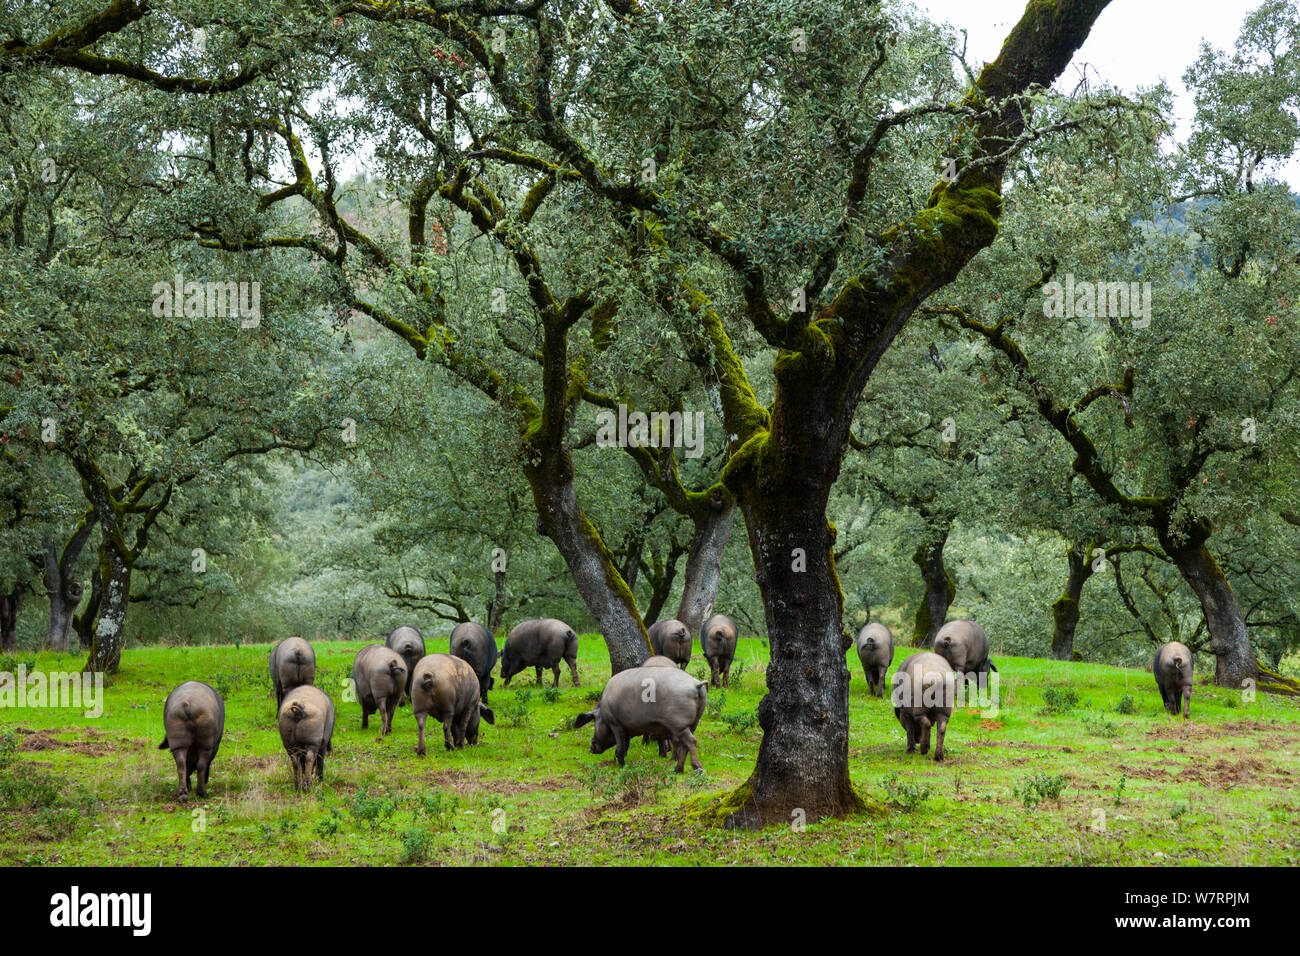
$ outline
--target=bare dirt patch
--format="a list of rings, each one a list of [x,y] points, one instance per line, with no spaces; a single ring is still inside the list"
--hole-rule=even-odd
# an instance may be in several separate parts
[[[480,777],[460,770],[446,770],[429,772],[422,779],[439,788],[450,790],[461,795],[470,796],[485,792],[509,796],[541,792],[555,792],[570,789],[577,783],[576,778],[571,775],[563,778],[549,778],[541,780],[526,780]]]
[[[1224,790],[1240,787],[1274,786],[1288,788],[1291,784],[1289,771],[1271,765],[1256,757],[1249,757],[1239,760],[1231,760],[1220,758],[1209,764],[1194,764],[1184,768],[1179,776],[1181,780],[1195,782],[1203,786]]]
[[[984,740],[976,740],[968,742],[971,746],[982,747],[1003,747],[1011,749],[1046,751],[1052,751],[1066,753],[1075,753],[1076,749],[1068,745],[1040,744],[1021,741]]]
[[[1295,733],[1282,724],[1245,720],[1226,723],[1197,723],[1194,716],[1192,721],[1171,722],[1158,725],[1146,732],[1146,737],[1184,740],[1213,738],[1233,736],[1284,737],[1290,740]]]
[[[33,731],[27,730],[24,738],[16,749],[21,752],[40,752],[54,750],[70,750],[83,755],[93,757],[102,757],[111,753],[113,748],[106,743],[77,740],[71,741],[59,740],[51,736],[51,732]]]

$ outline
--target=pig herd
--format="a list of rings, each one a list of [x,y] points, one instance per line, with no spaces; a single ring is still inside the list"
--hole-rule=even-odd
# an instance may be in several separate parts
[[[426,724],[430,716],[441,725],[446,750],[477,744],[481,721],[496,722],[487,701],[498,659],[503,685],[528,668],[533,668],[539,685],[548,669],[559,686],[561,662],[569,669],[574,686],[579,686],[577,633],[558,618],[523,621],[511,631],[499,652],[490,630],[472,622],[458,624],[450,634],[449,653],[426,654],[424,636],[413,626],[396,627],[382,644],[367,645],[356,653],[351,672],[363,730],[377,713],[382,737],[391,732],[395,712],[408,700],[417,724],[417,753],[424,756]],[[598,755],[613,747],[618,765],[623,766],[630,742],[637,737],[657,743],[661,757],[672,754],[681,773],[688,758],[693,768],[701,769],[695,732],[705,712],[708,686],[685,672],[694,644],[686,624],[672,618],[652,625],[647,631],[654,654],[640,666],[619,672],[608,680],[595,707],[576,716],[575,727],[594,724],[590,752]],[[957,681],[986,682],[993,666],[987,633],[973,620],[953,620],[938,630],[931,648],[911,654],[897,667],[890,691],[895,714],[907,735],[907,753],[929,753],[932,729],[936,737],[934,759],[943,760],[945,734],[956,703]],[[322,781],[335,725],[335,704],[329,695],[315,686],[315,650],[302,638],[290,637],[276,645],[269,654],[269,672],[276,702],[278,730],[299,791],[310,790],[313,776]],[[223,740],[225,704],[217,690],[201,681],[186,681],[170,692],[163,707],[164,738],[158,749],[171,750],[177,771],[179,800],[186,800],[194,777],[197,796],[206,797],[210,767]],[[1193,661],[1188,647],[1173,641],[1159,648],[1151,666],[1166,709],[1189,718]],[[882,698],[895,647],[890,629],[873,621],[862,628],[854,643],[871,695]],[[714,687],[727,686],[738,637],[735,622],[717,613],[703,624],[698,640]]]
[[[381,737],[391,733],[395,712],[409,701],[417,726],[417,754],[426,754],[426,724],[431,717],[441,725],[446,750],[478,744],[480,721],[496,722],[487,702],[498,661],[503,684],[532,667],[539,685],[548,669],[557,688],[563,663],[578,687],[578,635],[564,622],[553,618],[523,621],[510,632],[500,651],[490,630],[472,621],[456,625],[449,638],[450,653],[427,653],[424,638],[416,628],[404,625],[393,630],[384,643],[364,646],[354,656],[351,676],[364,730],[373,715],[378,715]],[[600,754],[614,745],[619,765],[623,764],[629,739],[638,736],[658,743],[661,755],[675,754],[679,772],[687,759],[700,768],[694,731],[703,715],[707,694],[706,685],[683,672],[693,650],[686,626],[676,620],[660,622],[649,630],[657,656],[610,679],[596,708],[577,716],[575,726],[595,722],[591,752]],[[315,685],[316,659],[311,644],[292,636],[271,649],[267,666],[276,703],[277,725],[299,791],[309,790],[313,779],[324,780],[325,757],[331,752],[336,717],[334,700]],[[224,733],[225,705],[217,690],[204,682],[188,681],[175,688],[164,702],[164,738],[159,748],[173,752],[178,779],[177,798],[185,801],[197,774],[196,794],[206,797],[209,772]],[[726,615],[713,615],[702,628],[700,642],[715,685],[727,685],[738,629]]]

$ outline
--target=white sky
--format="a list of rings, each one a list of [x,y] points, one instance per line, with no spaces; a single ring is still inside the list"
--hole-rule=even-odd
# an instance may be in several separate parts
[[[1127,92],[1165,80],[1177,96],[1176,109],[1179,137],[1186,136],[1195,106],[1180,77],[1199,54],[1202,39],[1221,51],[1233,49],[1244,16],[1260,5],[1261,0],[1113,0],[1099,17],[1087,40],[1056,85],[1063,90],[1074,89],[1086,64],[1090,80],[1099,77]],[[996,57],[1008,32],[1025,10],[1027,0],[910,0],[933,19],[968,31],[967,58],[973,68]],[[1266,172],[1283,178],[1295,189],[1300,189],[1300,158],[1295,157],[1282,169],[1266,168]]]

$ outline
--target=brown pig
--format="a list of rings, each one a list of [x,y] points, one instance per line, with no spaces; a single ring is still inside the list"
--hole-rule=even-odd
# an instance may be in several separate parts
[[[206,798],[210,766],[217,753],[224,731],[224,702],[220,694],[208,684],[196,681],[187,681],[174,689],[167,697],[163,708],[164,738],[158,749],[171,749],[174,758],[178,777],[177,799],[183,801],[187,799],[190,777],[197,773],[196,794]]]
[[[332,751],[332,736],[335,720],[334,703],[326,693],[311,685],[300,685],[286,694],[279,710],[278,725],[282,742],[293,766],[296,789],[304,792],[310,789],[312,772],[323,782],[325,755]]]
[[[286,694],[295,687],[314,684],[316,660],[313,648],[307,641],[299,637],[291,637],[283,640],[272,648],[269,658],[269,667],[276,698],[277,710],[281,705]]]
[[[407,664],[407,680],[405,690],[406,696],[410,698],[412,678],[416,664],[426,655],[425,642],[423,636],[415,627],[403,625],[390,632],[384,645],[397,652]]]
[[[443,725],[445,749],[449,750],[462,748],[466,743],[477,744],[481,718],[491,724],[495,723],[493,712],[481,702],[478,676],[468,662],[448,654],[436,653],[424,657],[416,666],[412,681],[412,705],[418,728],[417,753],[422,756],[426,754],[425,737],[426,719],[431,716]]]
[[[997,670],[989,658],[990,646],[988,635],[980,625],[969,619],[959,619],[945,623],[935,635],[932,650],[947,660],[958,678],[968,681],[986,679],[989,672]]]
[[[394,713],[401,704],[407,683],[408,673],[406,663],[397,652],[383,645],[371,644],[362,648],[355,657],[352,672],[358,702],[362,711],[362,729],[367,728],[369,715],[377,711],[381,717],[381,736],[386,736],[391,730]]]
[[[692,639],[689,631],[684,623],[676,619],[665,619],[656,622],[648,628],[649,641],[655,655],[667,657],[683,670],[691,659]]]
[[[934,759],[941,762],[944,757],[944,743],[946,728],[955,706],[956,675],[946,659],[932,652],[919,652],[911,655],[901,664],[893,678],[892,700],[895,714],[907,734],[907,753],[915,753],[919,744],[922,755],[929,751],[931,726],[938,732]]]
[[[701,645],[704,656],[709,664],[711,673],[710,684],[715,687],[719,686],[719,676],[723,687],[729,685],[729,672],[736,650],[738,633],[734,621],[724,614],[714,614],[706,621],[701,630]]]
[[[879,697],[883,695],[886,674],[892,659],[894,648],[894,638],[889,628],[880,622],[871,622],[864,626],[859,633],[855,642],[856,650],[864,671],[870,694]]]
[[[1190,702],[1192,694],[1193,670],[1193,656],[1189,648],[1180,642],[1167,642],[1158,649],[1153,660],[1153,673],[1166,710],[1176,715],[1181,708],[1184,719],[1190,719]]]
[[[592,721],[595,725],[589,752],[599,755],[613,746],[618,765],[623,767],[631,738],[642,734],[654,740],[670,742],[677,761],[676,772],[682,772],[688,756],[694,769],[701,769],[694,732],[704,714],[707,701],[707,685],[681,670],[645,666],[622,671],[612,676],[605,686],[598,705],[594,709],[576,716],[575,729]]]
[[[568,664],[575,687],[579,684],[577,664],[578,639],[572,628],[559,619],[539,619],[521,622],[512,629],[501,651],[501,674],[504,686],[508,686],[512,677],[529,667],[534,667],[538,684],[542,684],[542,672],[544,668],[552,670],[554,677],[553,686],[558,687],[561,660]]]
[[[488,692],[494,684],[492,672],[498,657],[498,650],[492,633],[483,625],[472,622],[461,622],[451,632],[449,643],[451,654],[468,662],[473,668],[479,679],[481,700],[486,704],[488,700]]]

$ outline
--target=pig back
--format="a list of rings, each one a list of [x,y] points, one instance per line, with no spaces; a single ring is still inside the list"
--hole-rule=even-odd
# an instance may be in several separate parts
[[[703,715],[707,701],[707,684],[676,668],[643,667],[626,670],[614,675],[606,685],[600,703],[602,720],[621,727],[631,736],[660,728],[670,733],[696,728]]]
[[[167,745],[172,749],[196,745],[213,751],[214,755],[224,733],[224,702],[220,694],[208,684],[198,681],[186,681],[175,688],[167,697],[164,704],[164,726]]]

